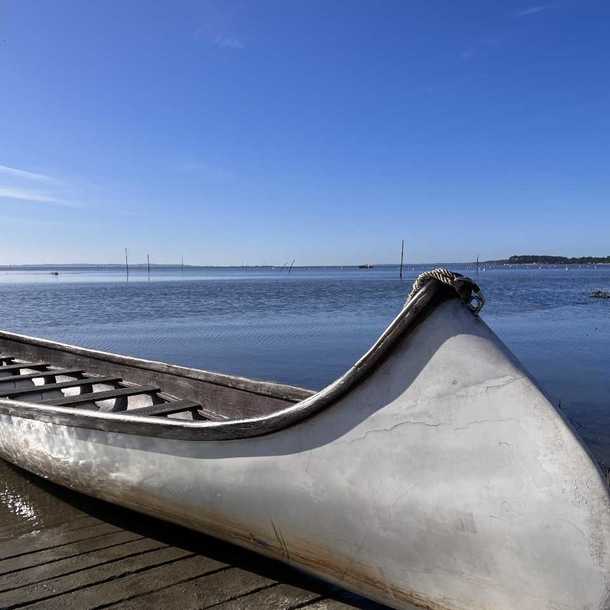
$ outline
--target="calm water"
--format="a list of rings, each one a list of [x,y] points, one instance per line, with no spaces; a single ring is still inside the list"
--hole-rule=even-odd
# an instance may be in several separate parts
[[[48,270],[0,271],[0,326],[5,329],[121,353],[258,378],[273,380],[318,389],[336,378],[367,349],[403,305],[411,283],[421,268],[409,268],[406,281],[400,282],[396,268],[380,267],[370,270],[332,268],[285,271],[268,269],[216,269],[154,270],[150,282],[143,271],[133,271],[127,283],[121,270],[63,270],[55,277]],[[595,451],[597,438],[610,436],[610,301],[590,299],[592,290],[610,288],[610,267],[593,268],[498,269],[482,271],[477,278],[488,300],[482,317],[509,346],[572,420]],[[18,521],[30,518],[46,493],[35,493],[38,504],[32,502],[31,484],[17,479],[21,476],[3,466],[0,470],[7,491],[0,486],[0,518],[9,513]],[[474,270],[451,268],[472,275]],[[23,489],[31,490],[24,502]]]

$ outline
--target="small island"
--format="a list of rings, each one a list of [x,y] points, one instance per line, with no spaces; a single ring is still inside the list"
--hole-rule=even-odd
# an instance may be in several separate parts
[[[506,259],[492,261],[488,261],[488,263],[502,264],[521,265],[541,264],[550,265],[564,265],[575,264],[579,265],[590,264],[610,264],[610,256],[600,257],[586,256],[588,257],[572,257],[545,255],[514,255]]]

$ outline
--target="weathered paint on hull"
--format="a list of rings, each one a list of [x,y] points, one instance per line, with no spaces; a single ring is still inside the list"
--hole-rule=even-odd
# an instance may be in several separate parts
[[[331,407],[289,428],[261,437],[227,441],[183,441],[75,428],[7,415],[0,416],[0,454],[14,463],[77,490],[217,536],[283,560],[398,609],[411,601],[433,609],[471,610],[597,610],[610,608],[610,505],[606,483],[577,437],[488,327],[456,300],[445,302],[400,342],[375,372]]]

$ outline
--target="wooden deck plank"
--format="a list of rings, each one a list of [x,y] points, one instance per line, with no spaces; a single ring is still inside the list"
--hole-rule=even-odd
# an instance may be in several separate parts
[[[0,546],[6,541],[12,540],[18,537],[24,536],[37,537],[41,528],[40,524],[35,522],[26,521],[17,524],[13,523],[4,524],[0,525]],[[76,515],[67,510],[65,514],[60,520],[55,522],[53,526],[47,526],[47,528],[56,527],[64,527],[66,531],[76,529],[97,523],[101,523],[101,521],[87,515]]]
[[[61,610],[68,608],[91,608],[113,604],[172,585],[178,582],[191,579],[226,567],[226,565],[213,559],[195,555],[187,551],[171,547],[107,564],[98,568],[88,569],[68,577],[50,580],[37,587],[18,589],[20,596],[12,598],[6,598],[0,593],[0,608],[7,600],[22,604],[37,600],[26,607],[34,609]]]
[[[91,551],[100,551],[107,548],[143,538],[139,534],[125,530],[120,531],[82,540],[71,544],[55,547],[35,553],[27,554],[0,561],[0,576],[37,566],[51,566],[55,562],[66,558],[75,557]]]
[[[97,384],[112,384],[122,381],[122,377],[112,376],[105,377],[91,377],[75,379],[70,381],[33,386],[28,388],[21,388],[13,390],[2,390],[0,387],[0,397],[12,398],[33,393],[51,391],[82,386],[89,386]]]
[[[66,530],[61,527],[43,531],[36,534],[28,534],[12,540],[4,542],[0,548],[0,560],[7,559],[33,553],[102,535],[115,532],[120,531],[116,526],[106,523],[101,522],[77,529],[72,529]]]
[[[367,610],[377,608],[383,608],[383,606],[379,606],[370,601],[371,606],[367,603],[361,603],[362,601],[355,604],[346,603],[335,599],[326,598],[311,603],[304,606],[298,606],[304,610],[352,610],[357,607],[361,610]],[[421,610],[423,609],[413,607],[413,610]],[[410,610],[412,609],[406,606],[405,610]]]
[[[250,610],[255,608],[259,608],[267,610],[286,610],[291,608],[300,607],[310,602],[319,601],[322,596],[318,593],[283,583],[278,584],[268,587],[259,590],[216,605],[215,608],[219,610]]]
[[[159,387],[155,385],[147,385],[137,386],[137,385],[119,389],[85,394],[77,396],[67,397],[60,399],[45,400],[36,404],[55,406],[73,406],[94,401],[99,401],[122,397],[138,395],[139,394],[152,394],[160,391]]]
[[[386,606],[344,591],[338,593],[338,598],[327,597],[323,599],[309,603],[298,607],[304,610],[351,610],[355,609],[364,610],[391,610]],[[401,601],[401,607],[404,610],[422,610],[423,607],[412,605]]]
[[[225,570],[217,571],[212,574],[203,574],[192,579],[181,582],[144,594],[121,600],[119,604],[115,605],[115,609],[119,607],[123,610],[144,610],[150,608],[158,608],[182,610],[196,610],[210,607],[220,603],[276,584],[274,580],[258,574],[238,568],[230,568]]]
[[[0,577],[0,593],[38,583],[55,578],[72,574],[88,568],[104,565],[109,562],[134,556],[142,553],[165,548],[167,544],[148,538],[140,538],[83,553],[56,561],[20,570]]]

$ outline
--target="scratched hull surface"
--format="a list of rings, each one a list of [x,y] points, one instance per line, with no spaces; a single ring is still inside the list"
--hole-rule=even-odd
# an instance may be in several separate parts
[[[487,326],[456,299],[442,303],[411,332],[404,335],[372,373],[333,404],[302,421],[264,436],[231,440],[181,440],[64,425],[0,411],[0,453],[7,460],[77,490],[226,539],[293,564],[364,595],[396,607],[413,601],[427,608],[454,610],[594,610],[610,608],[610,505],[606,483],[576,435]]]

